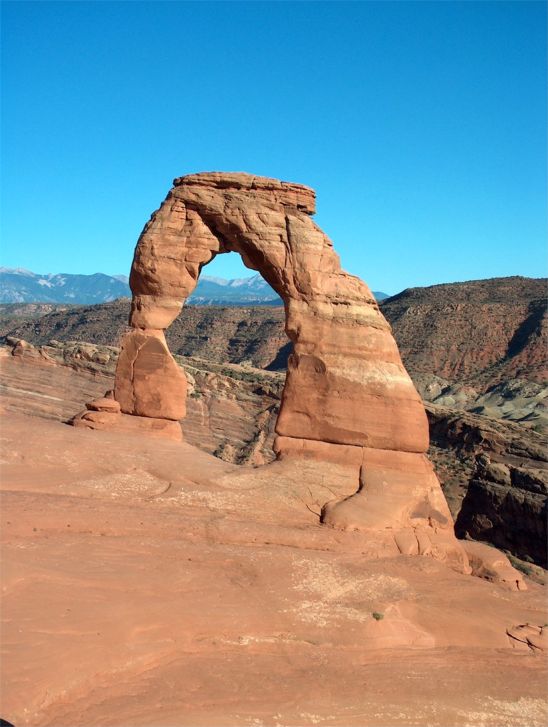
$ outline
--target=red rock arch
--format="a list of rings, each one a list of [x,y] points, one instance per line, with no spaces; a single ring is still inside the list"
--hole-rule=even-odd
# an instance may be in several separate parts
[[[427,421],[422,403],[404,367],[390,329],[365,283],[343,271],[330,240],[310,218],[315,210],[315,193],[308,187],[245,174],[193,174],[176,180],[164,203],[147,224],[138,242],[130,276],[133,297],[130,324],[134,330],[125,337],[116,378],[115,396],[126,414],[176,420],[184,417],[184,384],[181,372],[172,361],[162,333],[179,313],[184,302],[195,287],[202,267],[220,253],[237,251],[248,268],[259,271],[284,301],[286,313],[286,331],[294,346],[276,430],[281,437],[411,452],[424,452],[428,445]]]
[[[293,343],[276,431],[277,458],[290,462],[303,457],[343,462],[354,467],[359,476],[356,495],[324,507],[322,521],[340,529],[369,529],[388,537],[394,552],[430,554],[444,559],[449,555],[465,569],[465,557],[454,536],[452,520],[436,476],[425,454],[429,441],[427,420],[422,402],[402,363],[395,340],[368,287],[360,279],[343,271],[332,243],[311,218],[315,211],[315,194],[309,187],[246,174],[204,173],[177,178],[163,203],[146,225],[137,244],[129,281],[133,295],[130,319],[131,330],[124,338],[116,372],[115,397],[127,419],[181,435],[178,422],[185,415],[186,379],[166,346],[164,331],[179,314],[187,297],[194,290],[202,267],[220,253],[238,252],[247,267],[259,271],[285,302],[287,334]]]

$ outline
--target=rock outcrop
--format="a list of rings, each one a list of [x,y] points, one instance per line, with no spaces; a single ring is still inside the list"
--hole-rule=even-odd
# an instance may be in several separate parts
[[[548,441],[546,437],[521,424],[453,410],[427,404],[431,438],[430,452],[456,521],[456,532],[459,537],[486,541],[524,560],[544,567],[548,566],[547,537],[548,490]]]
[[[322,521],[340,529],[391,530],[395,546],[404,554],[456,551],[447,510],[436,477],[424,454],[428,444],[427,424],[421,401],[402,364],[394,339],[368,288],[356,278],[343,272],[329,240],[310,219],[315,203],[312,189],[247,175],[202,174],[181,178],[143,231],[137,247],[130,280],[133,294],[130,322],[132,330],[125,335],[118,363],[114,394],[122,412],[89,410],[76,419],[79,425],[105,427],[110,420],[119,426],[125,416],[141,417],[141,425],[157,432],[162,419],[171,436],[185,412],[186,381],[167,348],[164,331],[178,315],[185,300],[195,287],[201,268],[217,254],[236,250],[249,268],[259,271],[284,300],[286,310],[286,329],[295,349],[288,362],[288,373],[278,420],[276,450],[281,460],[297,457],[343,460],[359,470],[359,492],[343,501],[326,503]]]
[[[368,287],[358,278],[343,271],[330,240],[311,219],[315,211],[315,193],[308,187],[240,173],[206,173],[177,178],[165,201],[146,225],[137,244],[130,276],[132,295],[129,332],[124,335],[116,372],[114,394],[122,413],[88,412],[77,417],[75,422],[92,426],[95,417],[103,428],[109,415],[115,427],[122,416],[139,417],[142,425],[162,419],[174,423],[185,416],[186,380],[167,348],[165,333],[196,286],[201,269],[219,253],[238,252],[246,266],[259,272],[285,302],[286,332],[293,344],[276,429],[275,452],[288,469],[305,459],[333,461],[354,470],[355,493],[324,503],[322,521],[333,528],[365,530],[376,534],[381,552],[430,555],[450,562],[460,570],[469,571],[466,555],[454,536],[450,513],[433,469],[426,456],[429,440],[426,414],[419,395],[403,365],[390,328]]]
[[[545,462],[528,462],[526,467],[517,457],[512,462],[492,460],[483,453],[476,460],[476,466],[456,522],[456,531],[461,536],[492,542],[495,546],[509,551],[521,558],[548,568],[548,469]]]
[[[472,574],[489,581],[497,583],[506,589],[518,591],[527,589],[526,585],[522,576],[517,570],[513,568],[508,558],[498,550],[484,543],[471,541],[465,541],[464,545],[472,570]]]
[[[394,339],[369,289],[359,279],[343,272],[330,241],[309,217],[315,210],[314,192],[305,187],[247,175],[211,173],[178,178],[164,203],[145,228],[138,243],[130,278],[133,295],[130,323],[133,330],[125,336],[118,366],[115,394],[125,413],[146,416],[182,417],[183,402],[172,402],[172,388],[182,385],[174,372],[165,370],[169,355],[163,343],[163,332],[180,312],[183,302],[195,287],[201,267],[219,253],[237,251],[249,268],[259,271],[286,303],[286,330],[294,345],[277,426],[279,436],[378,449],[390,449],[421,453],[426,450],[428,436],[424,408],[403,366]],[[141,383],[144,376],[148,390],[158,386],[152,401],[142,403]]]
[[[424,398],[444,406],[468,409],[480,405],[488,416],[497,416],[496,410],[518,398],[518,409],[525,409],[531,398],[537,398],[540,388],[547,378],[547,280],[543,279],[508,277],[409,289],[380,303],[380,309],[392,327],[405,367]],[[257,368],[271,367],[275,360],[277,369],[285,369],[291,348],[284,333],[284,311],[282,307],[221,308],[186,306],[185,316],[179,316],[165,333],[171,351],[183,355],[197,356],[220,362],[241,363],[248,360]],[[120,336],[125,333],[130,301],[125,299],[96,306],[51,306],[42,305],[0,306],[0,334],[18,337],[35,344],[47,344],[52,337],[63,341],[78,340],[118,346]],[[506,410],[504,418],[519,419]]]
[[[405,725],[472,725],[486,727],[544,727],[546,723],[546,588],[528,581],[528,590],[509,590],[506,576],[482,556],[478,565],[494,582],[465,577],[433,559],[403,556],[378,558],[371,534],[320,528],[314,514],[306,471],[313,468],[318,486],[323,473],[331,489],[337,466],[301,460],[301,478],[278,462],[254,470],[219,460],[185,442],[173,442],[120,431],[86,431],[27,414],[11,412],[1,420],[3,438],[0,521],[2,536],[2,716],[14,725],[69,727],[152,725],[159,727],[217,727],[221,725],[280,725],[370,727]],[[9,354],[9,370],[46,371],[46,367]],[[233,479],[249,472],[247,487]]]

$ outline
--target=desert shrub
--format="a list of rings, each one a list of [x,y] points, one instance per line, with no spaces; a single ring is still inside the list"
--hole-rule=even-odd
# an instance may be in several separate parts
[[[512,566],[517,570],[523,573],[528,576],[531,576],[533,572],[531,567],[519,559],[515,557],[508,553],[508,558]]]

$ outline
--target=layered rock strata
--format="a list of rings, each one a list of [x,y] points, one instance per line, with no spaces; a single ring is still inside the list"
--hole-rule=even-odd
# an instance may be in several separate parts
[[[521,466],[524,460],[515,457],[513,462],[492,460],[485,453],[476,457],[475,468],[456,522],[456,530],[460,537],[468,537],[491,542],[497,547],[507,550],[544,568],[548,567],[548,469],[545,462],[533,461],[526,467]]]
[[[478,460],[486,455],[492,465],[507,467],[514,476],[512,488],[517,492],[492,503],[501,519],[497,528],[476,496],[466,503],[466,510],[483,529],[473,535],[503,548],[527,562],[521,565],[528,574],[543,581],[545,577],[531,561],[544,563],[546,554],[546,490],[544,494],[544,509],[537,506],[538,496],[531,492],[530,484],[546,466],[546,439],[523,426],[460,412],[439,409],[426,404],[431,430],[431,444],[428,455],[433,463],[455,521]],[[280,373],[175,356],[176,361],[183,369],[188,382],[187,412],[184,421],[185,441],[227,462],[255,467],[271,462],[275,457],[272,447],[284,376]],[[12,338],[9,346],[0,346],[1,393],[5,414],[13,412],[65,421],[72,417],[75,410],[89,400],[87,407],[76,423],[81,427],[98,428],[99,412],[118,412],[119,404],[112,398],[97,398],[107,389],[112,389],[119,349],[80,342],[64,344],[53,340],[49,346],[34,347]],[[147,425],[146,418],[120,414],[118,429]],[[158,432],[165,437],[169,426],[181,439],[181,427],[174,421],[156,420],[165,426]],[[326,467],[323,476],[333,490],[333,467]],[[319,513],[326,499],[307,503]],[[469,537],[468,528],[461,529],[462,519],[456,534]],[[499,533],[513,536],[501,542],[498,537]],[[359,478],[359,464],[355,464],[355,481]],[[507,508],[509,501],[516,507]]]

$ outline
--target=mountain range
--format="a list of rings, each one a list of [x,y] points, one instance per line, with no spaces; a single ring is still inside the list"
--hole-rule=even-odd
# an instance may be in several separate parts
[[[1,267],[0,272],[0,303],[59,303],[85,305],[109,302],[119,298],[131,296],[127,276],[121,275],[112,276],[101,273],[86,275],[59,273],[38,274],[22,268],[11,268]],[[281,305],[281,300],[259,273],[247,278],[227,279],[202,275],[194,292],[186,302],[190,305],[213,305],[234,306],[257,305]],[[376,299],[381,300],[389,296],[381,292],[375,292]]]
[[[111,276],[100,273],[89,275],[67,274],[38,274],[22,268],[9,268],[1,267],[0,272],[0,303],[63,303],[86,304],[102,303],[130,295],[127,276]]]

